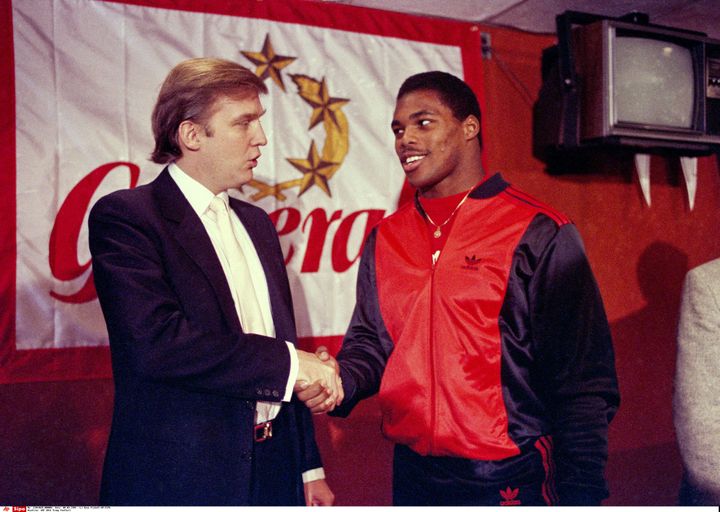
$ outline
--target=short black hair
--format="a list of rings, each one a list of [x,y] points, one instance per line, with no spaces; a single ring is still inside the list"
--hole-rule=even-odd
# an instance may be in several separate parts
[[[429,71],[410,76],[404,81],[399,90],[396,99],[400,100],[406,94],[420,90],[430,90],[438,93],[442,101],[451,111],[458,120],[463,121],[471,114],[481,121],[481,112],[477,98],[473,90],[461,79],[449,73],[440,71]],[[478,134],[478,141],[482,147],[481,134]]]

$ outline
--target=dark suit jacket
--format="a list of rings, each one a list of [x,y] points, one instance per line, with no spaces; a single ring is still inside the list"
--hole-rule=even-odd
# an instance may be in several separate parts
[[[101,486],[101,503],[108,504],[248,505],[253,461],[253,425],[256,400],[281,401],[291,366],[285,340],[295,343],[295,329],[291,297],[284,261],[274,226],[262,209],[231,198],[231,205],[252,237],[265,270],[277,338],[271,338],[242,332],[224,272],[202,223],[165,168],[154,182],[134,189],[117,191],[100,199],[89,214],[89,234],[95,284],[108,329],[115,385],[114,413]],[[284,404],[275,423],[273,442],[287,445],[281,460],[256,460],[255,464],[273,464],[287,494],[272,497],[282,504],[304,504],[301,472],[321,466],[309,410],[294,400]]]

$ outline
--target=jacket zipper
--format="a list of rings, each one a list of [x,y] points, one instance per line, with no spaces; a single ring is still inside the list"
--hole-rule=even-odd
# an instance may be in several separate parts
[[[435,349],[436,345],[434,342],[434,322],[435,318],[434,314],[435,304],[435,276],[436,268],[440,253],[438,250],[432,257],[431,278],[430,303],[430,325],[429,334],[430,374],[430,381],[431,385],[430,396],[430,429],[429,450],[432,455],[434,448],[436,433],[437,414],[436,405],[436,389],[437,387],[435,365]]]

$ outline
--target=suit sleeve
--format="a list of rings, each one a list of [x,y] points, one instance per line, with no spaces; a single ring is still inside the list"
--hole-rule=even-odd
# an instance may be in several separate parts
[[[314,469],[322,468],[322,462],[321,455],[317,446],[312,415],[307,407],[295,397],[293,397],[293,404],[295,411],[298,430],[300,433],[301,459],[301,474]]]
[[[366,240],[358,273],[356,291],[356,304],[340,350],[337,356],[345,395],[343,402],[330,415],[346,417],[359,401],[378,392],[383,373],[393,346],[380,313],[375,271],[375,242],[378,228],[374,228]]]
[[[91,212],[89,220],[89,237],[95,285],[109,332],[114,371],[120,371],[137,378],[251,400],[281,401],[290,370],[290,355],[284,341],[230,329],[224,321],[211,287],[200,268],[176,265],[178,258],[187,257],[181,254],[169,254],[170,249],[177,252],[177,246],[167,242],[171,237],[148,209],[126,199],[125,195],[114,193],[99,200]]]
[[[540,380],[540,392],[548,412],[554,447],[554,458],[557,470],[556,481],[561,505],[597,505],[608,495],[604,474],[607,452],[608,427],[619,405],[619,397],[611,336],[601,297],[578,233],[573,224],[548,227],[550,222],[545,222],[540,237],[548,240],[538,258],[537,264],[528,288],[533,335],[537,344]]]
[[[702,273],[701,268],[689,272],[686,277],[683,290],[678,332],[678,347],[674,402],[674,420],[681,456],[691,484],[712,499],[706,504],[717,504],[720,499],[720,404],[720,308],[720,294],[718,290],[718,280]]]

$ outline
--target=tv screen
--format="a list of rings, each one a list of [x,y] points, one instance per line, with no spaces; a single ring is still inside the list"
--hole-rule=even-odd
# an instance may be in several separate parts
[[[542,73],[543,83],[533,110],[533,154],[546,162],[568,152],[610,146],[622,146],[636,152],[672,153],[692,156],[720,151],[720,40],[711,39],[700,33],[619,18],[607,18],[589,14],[567,11],[558,17],[558,44],[543,50]]]
[[[696,96],[692,54],[688,48],[671,42],[651,38],[618,35],[614,40],[611,71],[613,119],[611,123],[629,123],[648,126],[689,129],[693,128],[695,100]]]

